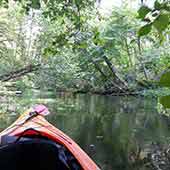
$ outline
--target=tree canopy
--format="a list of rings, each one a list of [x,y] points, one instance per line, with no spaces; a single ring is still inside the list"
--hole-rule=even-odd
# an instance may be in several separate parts
[[[17,72],[16,76],[24,74],[18,74],[17,70],[21,70],[29,68],[39,67],[36,73],[32,73],[26,78],[18,80],[24,81],[28,81],[34,86],[38,88],[63,89],[74,89],[82,91],[88,91],[99,92],[103,94],[117,93],[128,93],[148,87],[158,80],[162,71],[168,69],[169,57],[169,37],[168,33],[169,19],[169,2],[156,0],[153,7],[148,6],[143,3],[137,12],[130,6],[126,7],[127,1],[123,3],[123,7],[117,8],[113,8],[111,13],[107,16],[103,15],[100,11],[95,1],[91,0],[59,0],[55,1],[49,0],[2,0],[0,10],[1,14],[0,25],[1,44],[0,47],[1,63],[0,74],[4,81],[4,75],[9,75]]]

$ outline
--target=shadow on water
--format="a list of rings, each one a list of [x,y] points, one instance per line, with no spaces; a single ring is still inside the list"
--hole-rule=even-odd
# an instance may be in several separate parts
[[[3,129],[9,125],[13,121],[17,118],[19,113],[22,113],[23,110],[35,104],[40,103],[47,105],[52,113],[48,118],[48,120],[71,137],[95,160],[103,170],[128,170],[132,169],[137,170],[142,170],[146,169],[143,165],[142,159],[144,158],[149,151],[153,143],[161,143],[166,144],[170,140],[168,130],[169,130],[170,122],[168,118],[160,115],[157,110],[157,99],[151,98],[121,97],[91,95],[83,94],[84,95],[60,94],[55,95],[48,93],[29,94],[19,97],[12,97],[9,99],[5,99],[1,102],[0,121],[0,128]]]

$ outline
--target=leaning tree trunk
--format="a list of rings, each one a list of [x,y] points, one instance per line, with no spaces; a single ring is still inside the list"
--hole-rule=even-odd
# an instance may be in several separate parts
[[[115,83],[113,84],[116,84],[117,82],[117,84],[122,91],[124,92],[128,90],[129,89],[127,83],[118,76],[116,68],[114,66],[106,56],[104,54],[103,58],[105,62],[110,70],[113,76]]]
[[[97,71],[100,72],[100,73],[105,80],[108,80],[108,76],[105,74],[97,63],[98,62],[96,62],[92,60],[92,62],[94,65]],[[114,86],[117,90],[122,92],[123,91],[124,92],[122,88],[121,88],[119,84],[113,81],[109,82],[113,85],[111,86]]]
[[[8,73],[1,75],[0,76],[0,81],[4,82],[7,81],[21,77],[27,74],[38,70],[40,66],[40,64],[36,64],[38,65],[29,65],[25,67],[15,71],[12,71]]]
[[[100,71],[100,73],[104,79],[107,79],[107,75],[105,74],[97,63],[98,62],[96,62],[92,60],[93,65],[94,63],[95,68],[99,73]]]

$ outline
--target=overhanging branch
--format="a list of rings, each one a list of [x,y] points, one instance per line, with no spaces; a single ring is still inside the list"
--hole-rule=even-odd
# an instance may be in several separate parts
[[[18,70],[12,71],[8,73],[1,75],[0,76],[0,81],[4,82],[7,81],[17,78],[21,77],[27,74],[38,70],[40,66],[40,64],[35,65],[31,65],[31,64],[27,66]]]

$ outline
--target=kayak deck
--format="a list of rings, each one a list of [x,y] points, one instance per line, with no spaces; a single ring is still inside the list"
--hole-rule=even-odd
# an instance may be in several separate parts
[[[57,145],[53,142],[49,141],[45,139],[35,138],[37,139],[31,139],[25,138],[15,143],[8,145],[5,146],[0,149],[0,160],[4,160],[0,162],[0,168],[6,170],[80,170],[82,169],[80,165],[70,152],[69,152],[64,148],[60,145]]]
[[[21,143],[23,143],[23,139],[31,139],[27,144],[33,140],[32,142],[38,139],[40,139],[38,141],[44,140],[53,142],[53,144],[60,146],[66,150],[67,152],[63,154],[57,152],[58,149],[56,149],[56,152],[62,163],[65,162],[67,163],[63,165],[65,165],[67,170],[99,170],[98,166],[94,163],[84,151],[69,137],[61,131],[49,123],[44,117],[45,115],[49,114],[49,113],[48,109],[44,106],[43,105],[39,105],[26,111],[21,117],[8,128],[1,133],[0,132],[1,145],[4,145],[3,146],[0,150],[5,146],[8,146],[19,147],[14,145],[19,142],[20,146],[22,146],[26,147],[26,145],[22,145]],[[35,170],[65,170],[64,167],[62,169],[59,165],[58,169],[50,169],[52,168],[44,169],[46,165],[43,165]],[[75,167],[71,164],[68,163],[71,156],[73,160],[75,160],[72,162],[75,162]],[[31,149],[28,149],[30,152],[28,155],[36,155],[35,153],[31,153],[31,151]],[[47,156],[47,152],[43,154],[41,153],[41,155],[43,155]],[[38,160],[41,162],[45,162],[45,160],[41,159],[43,160]],[[66,155],[69,155],[70,157],[66,157]],[[35,163],[31,163],[32,166]],[[50,159],[49,161],[48,165],[50,163]],[[1,165],[1,160],[0,162],[0,167]],[[23,149],[24,148],[20,149],[22,151]],[[40,154],[38,151],[37,154]],[[66,158],[69,159],[66,161]],[[15,170],[19,170],[21,169],[17,169]],[[3,152],[5,152],[4,149]],[[65,159],[62,158],[65,157]],[[1,154],[0,157],[1,159]],[[23,162],[25,161],[20,161]],[[55,161],[58,162],[60,161]]]

